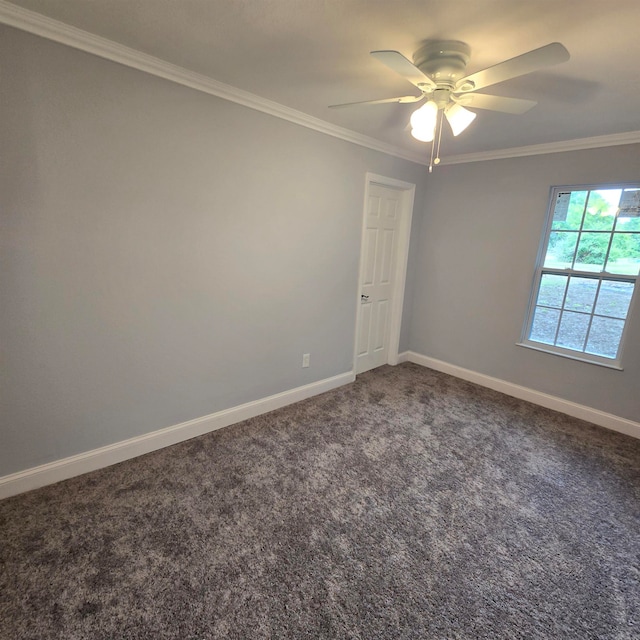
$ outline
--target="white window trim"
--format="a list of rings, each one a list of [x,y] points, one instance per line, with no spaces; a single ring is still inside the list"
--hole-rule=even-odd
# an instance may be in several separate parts
[[[622,358],[631,317],[637,304],[640,275],[631,275],[613,274],[605,271],[599,272],[589,272],[570,269],[545,268],[543,267],[550,235],[552,231],[552,223],[557,193],[564,191],[591,191],[596,190],[640,188],[640,183],[623,183],[580,185],[560,185],[552,186],[549,193],[549,203],[545,220],[544,233],[541,240],[536,258],[536,264],[523,328],[520,340],[516,345],[542,352],[617,370],[623,370]],[[530,333],[541,280],[543,272],[572,276],[583,276],[603,280],[620,280],[634,283],[634,289],[630,302],[616,358],[609,358],[531,340],[528,337]]]

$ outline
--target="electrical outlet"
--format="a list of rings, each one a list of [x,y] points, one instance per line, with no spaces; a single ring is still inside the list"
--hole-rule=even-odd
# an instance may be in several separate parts
[[[303,355],[302,362],[302,366],[303,368],[307,368],[310,367],[310,354],[308,353],[304,354]]]

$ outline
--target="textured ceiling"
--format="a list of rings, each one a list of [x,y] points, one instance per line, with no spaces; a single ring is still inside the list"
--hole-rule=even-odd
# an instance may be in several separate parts
[[[478,152],[640,130],[640,91],[637,80],[640,57],[640,0],[167,0],[14,0],[13,3],[345,128],[412,151],[427,150],[427,145],[413,140],[405,128],[414,105],[362,106],[336,110],[326,108],[331,104],[417,93],[414,87],[368,55],[372,49],[396,49],[410,59],[423,40],[436,38],[462,40],[471,46],[470,73],[554,41],[562,42],[572,55],[569,62],[490,87],[487,93],[538,100],[536,108],[520,116],[478,110],[477,120],[456,140],[445,129],[442,156]]]

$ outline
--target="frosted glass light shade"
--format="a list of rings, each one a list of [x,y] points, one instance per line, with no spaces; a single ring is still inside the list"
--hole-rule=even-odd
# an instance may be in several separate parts
[[[425,129],[421,129],[411,128],[411,135],[418,140],[424,142],[429,142],[433,141],[435,132],[432,128],[431,130]]]
[[[455,103],[448,106],[445,110],[445,115],[451,127],[454,136],[458,135],[467,128],[476,117],[476,114]]]
[[[429,101],[411,114],[410,123],[412,127],[411,135],[421,141],[428,142],[434,140],[434,134],[437,118],[438,108],[435,102]]]

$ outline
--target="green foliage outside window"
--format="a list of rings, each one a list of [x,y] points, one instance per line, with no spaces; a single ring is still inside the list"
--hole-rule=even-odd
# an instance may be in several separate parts
[[[589,233],[599,231],[612,232],[615,228],[615,232],[628,231],[640,231],[640,218],[621,218],[616,221],[616,208],[598,192],[590,191],[588,206],[584,209],[587,192],[575,191],[572,195],[565,220],[554,220],[553,232],[571,231],[575,233],[553,233],[549,240],[548,249],[557,259],[570,262],[576,252],[576,263],[583,263],[591,265],[604,264],[610,239],[610,233]],[[640,233],[615,233],[608,259],[609,263],[627,259],[640,260]],[[582,226],[583,232],[576,251],[577,230]]]

